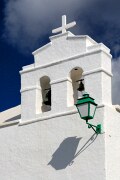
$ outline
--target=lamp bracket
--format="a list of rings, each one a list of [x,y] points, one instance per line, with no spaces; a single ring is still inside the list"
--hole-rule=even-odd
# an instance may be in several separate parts
[[[101,124],[99,124],[96,126],[91,124],[86,121],[86,123],[88,126],[88,128],[92,128],[96,134],[101,134],[102,132]]]

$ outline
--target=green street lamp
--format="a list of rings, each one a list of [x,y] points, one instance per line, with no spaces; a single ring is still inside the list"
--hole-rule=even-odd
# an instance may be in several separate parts
[[[89,123],[88,122],[88,120],[93,119],[96,111],[97,105],[94,101],[94,99],[89,96],[90,95],[86,93],[82,95],[84,96],[83,97],[78,99],[76,104],[75,105],[77,108],[79,114],[82,120],[83,118],[86,122],[86,124],[88,124],[88,128],[92,128],[97,134],[101,134],[101,124],[99,124],[96,126]]]

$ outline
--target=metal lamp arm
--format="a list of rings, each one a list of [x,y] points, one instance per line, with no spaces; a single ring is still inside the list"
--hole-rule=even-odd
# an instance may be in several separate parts
[[[101,134],[101,124],[99,124],[96,126],[91,124],[86,121],[86,124],[88,124],[88,128],[92,128],[96,134]]]

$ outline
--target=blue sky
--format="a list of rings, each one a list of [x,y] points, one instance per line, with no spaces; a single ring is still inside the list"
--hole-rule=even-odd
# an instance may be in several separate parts
[[[120,5],[120,1],[118,0],[60,0],[62,1],[54,0],[0,0],[0,78],[1,83],[0,90],[0,111],[7,109],[20,104],[20,77],[19,72],[23,66],[33,63],[34,60],[31,52],[49,42],[49,38],[52,34],[52,29],[61,26],[61,16],[66,13],[67,17],[68,23],[75,20],[78,24],[70,31],[76,34],[83,35],[88,35],[98,42],[102,42],[111,49],[111,53],[113,56],[112,64],[113,70],[113,104],[120,104],[119,89],[120,91],[120,19],[119,21],[120,13],[119,9]]]

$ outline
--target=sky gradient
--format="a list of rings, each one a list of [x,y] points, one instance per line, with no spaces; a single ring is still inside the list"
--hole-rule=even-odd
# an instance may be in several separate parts
[[[59,1],[55,0],[5,0],[0,0],[0,78],[1,82],[0,91],[0,111],[5,110],[20,104],[20,77],[19,72],[23,66],[33,63],[34,60],[31,52],[49,42],[49,38],[52,34],[52,29],[56,28],[61,26],[61,16],[65,14],[67,15],[67,22],[76,21],[77,25],[72,29],[70,31],[76,35],[88,35],[98,42],[102,42],[111,49],[111,53],[113,56],[112,64],[113,72],[114,77],[112,81],[113,87],[113,104],[120,104],[120,98],[119,94],[120,88],[120,19],[119,21],[120,13],[119,9],[120,5],[120,0],[63,0]]]

